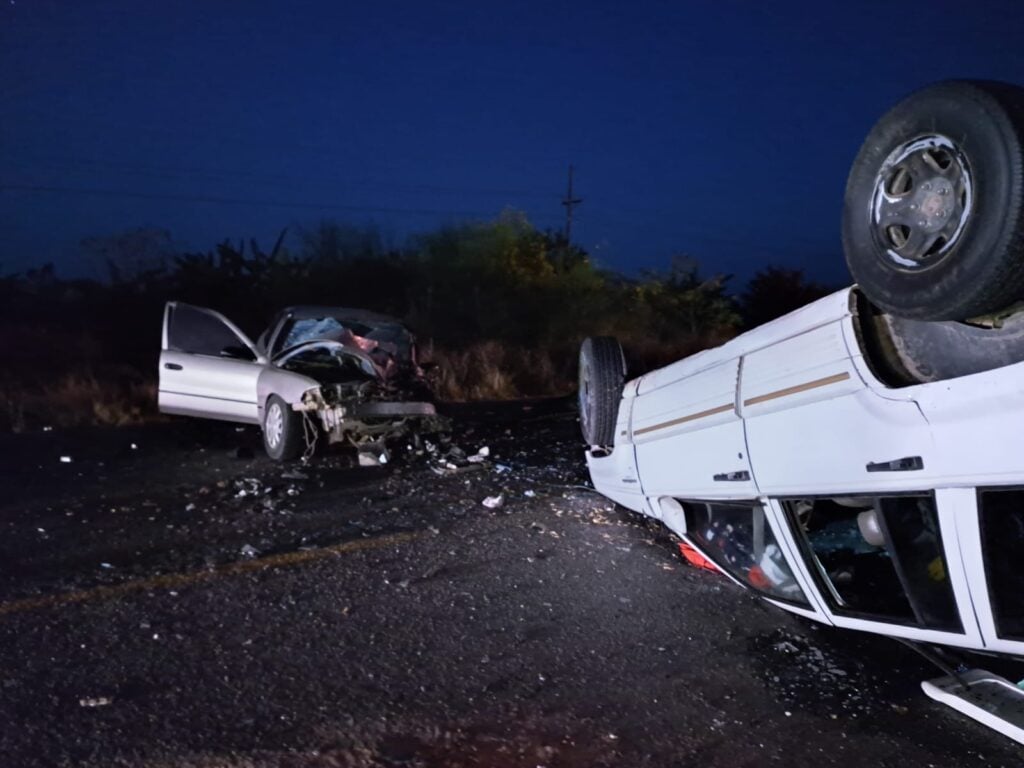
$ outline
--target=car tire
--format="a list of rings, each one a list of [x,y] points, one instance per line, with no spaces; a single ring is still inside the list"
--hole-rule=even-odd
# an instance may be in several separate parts
[[[890,314],[915,320],[964,320],[999,311],[1021,299],[1024,292],[1024,88],[987,81],[949,81],[932,85],[910,95],[882,117],[870,132],[854,162],[846,186],[841,234],[847,263],[856,282],[873,303]]]
[[[589,337],[582,342],[579,358],[579,404],[581,428],[584,439],[589,446],[608,447],[614,445],[614,433],[626,370],[622,348],[616,339],[611,337]]]
[[[303,453],[305,442],[302,416],[296,412],[279,396],[271,395],[267,401],[263,417],[263,443],[268,456],[277,461],[285,461],[295,459]]]

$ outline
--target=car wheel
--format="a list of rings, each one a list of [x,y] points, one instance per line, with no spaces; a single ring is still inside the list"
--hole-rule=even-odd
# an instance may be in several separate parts
[[[302,419],[283,399],[276,395],[271,395],[265,407],[263,419],[263,442],[267,455],[274,460],[282,461],[294,459],[301,455],[305,446]]]
[[[996,312],[1021,299],[1024,292],[1024,90],[1011,85],[985,81],[949,81],[930,86],[907,97],[880,119],[869,134],[852,167],[846,187],[842,227],[843,246],[850,272],[872,303],[895,316],[920,320],[963,320]]]
[[[580,420],[583,436],[588,445],[606,447],[613,445],[616,422],[626,371],[623,353],[618,341],[611,337],[591,337],[584,340],[581,346],[579,361],[579,402]]]

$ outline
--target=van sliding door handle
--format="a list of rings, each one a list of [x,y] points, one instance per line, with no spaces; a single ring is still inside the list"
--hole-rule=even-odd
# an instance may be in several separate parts
[[[170,370],[183,370],[183,366],[177,363],[168,362],[164,364],[164,368]]]
[[[735,471],[737,472],[721,473],[713,475],[713,480],[717,482],[742,482],[750,480],[750,473],[747,471]]]
[[[923,459],[919,456],[909,456],[885,462],[871,462],[866,465],[866,472],[916,471],[923,469]]]

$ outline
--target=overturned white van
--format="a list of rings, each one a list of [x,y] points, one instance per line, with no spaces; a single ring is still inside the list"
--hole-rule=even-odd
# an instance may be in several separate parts
[[[844,215],[844,247],[857,284],[713,348],[626,382],[623,351],[610,336],[586,339],[580,357],[580,413],[591,477],[596,490],[629,508],[662,521],[735,581],[760,593],[776,606],[826,624],[890,635],[929,649],[939,646],[1024,656],[1024,440],[1024,315],[1014,303],[1024,298],[1024,95],[1004,84],[951,81],[915,93],[878,122],[861,151],[848,181]],[[932,694],[1024,741],[1021,691],[989,675],[930,683]],[[1003,703],[978,704],[990,694]]]

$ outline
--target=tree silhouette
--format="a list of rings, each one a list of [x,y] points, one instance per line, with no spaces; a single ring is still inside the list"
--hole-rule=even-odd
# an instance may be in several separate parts
[[[746,289],[738,298],[739,307],[746,328],[752,328],[788,313],[830,293],[835,289],[824,284],[808,280],[801,269],[789,269],[772,266],[768,266],[758,271],[749,282]]]

